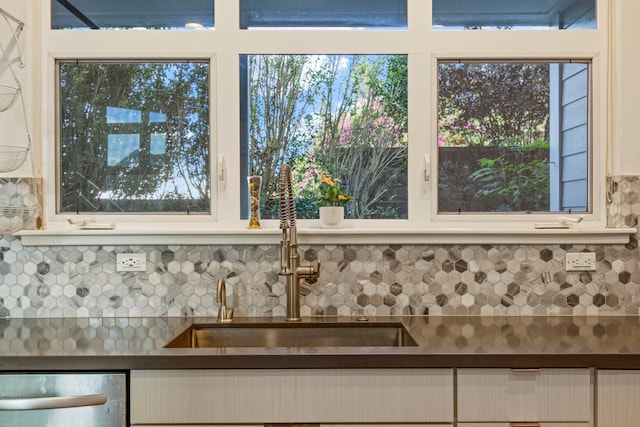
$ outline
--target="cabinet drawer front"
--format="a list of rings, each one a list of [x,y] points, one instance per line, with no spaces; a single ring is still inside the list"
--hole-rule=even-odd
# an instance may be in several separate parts
[[[452,427],[453,424],[399,424],[395,423],[393,424],[352,424],[354,425],[346,424],[321,424],[320,427]],[[574,426],[577,427],[582,427],[580,426]],[[296,427],[295,425],[292,427]]]
[[[365,369],[305,370],[202,370],[132,371],[131,376],[131,424],[159,424],[228,423],[249,424],[260,423],[453,423],[453,371],[449,369],[418,369],[384,370]]]
[[[514,424],[510,423],[458,423],[458,427],[519,427],[523,427],[527,425],[524,423],[519,424],[517,423]],[[590,423],[587,422],[583,423],[546,423],[542,422],[535,426],[539,427],[590,427]]]
[[[640,371],[636,370],[599,370],[597,384],[597,414],[599,427],[638,427],[640,416]]]
[[[551,369],[529,370],[489,369],[459,369],[458,374],[458,421],[479,422],[503,422],[526,421],[549,422],[591,422],[591,394],[592,379],[589,369]]]

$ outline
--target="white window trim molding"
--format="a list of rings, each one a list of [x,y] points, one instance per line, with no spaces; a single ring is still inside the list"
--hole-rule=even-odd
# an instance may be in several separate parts
[[[321,229],[317,220],[299,224],[298,235],[300,244],[453,244],[625,244],[629,242],[631,235],[637,234],[637,228],[539,228],[522,226],[518,227],[505,227],[504,223],[487,224],[483,227],[461,227],[419,228],[414,225],[403,228],[391,228],[382,224],[374,228],[357,227],[346,219],[344,228],[336,229]],[[175,227],[160,229],[137,229],[116,227],[110,230],[81,230],[72,227],[56,230],[24,230],[14,234],[21,238],[23,246],[56,246],[73,245],[84,246],[109,245],[277,245],[283,234],[274,220],[259,230],[248,230],[245,223],[226,227]]]

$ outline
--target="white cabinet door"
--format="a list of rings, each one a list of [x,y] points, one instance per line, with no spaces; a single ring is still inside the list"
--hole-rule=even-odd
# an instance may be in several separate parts
[[[550,369],[528,370],[492,369],[460,369],[457,376],[458,384],[458,422],[465,422],[564,422],[592,422],[592,376],[589,369]]]
[[[454,391],[453,369],[364,369],[270,370],[243,370],[147,370],[131,372],[131,424],[198,424],[331,423],[339,424],[350,423],[434,423],[453,424]]]
[[[638,427],[640,424],[640,371],[634,370],[599,370],[597,374],[597,427]]]

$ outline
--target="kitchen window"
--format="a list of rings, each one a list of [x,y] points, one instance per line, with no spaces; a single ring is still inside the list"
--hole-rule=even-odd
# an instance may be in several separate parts
[[[407,0],[327,0],[307,1],[285,0],[240,0],[240,29],[318,28],[339,29],[407,29]]]
[[[536,62],[439,61],[438,73],[438,212],[443,214],[566,212],[585,214],[590,208],[589,176],[590,164],[589,63],[584,61],[561,63],[544,61]]]
[[[109,62],[76,60],[57,62],[59,89],[59,209],[59,213],[155,213],[162,212],[193,213],[210,213],[209,140],[209,63],[187,62]]]
[[[348,210],[349,228],[375,233],[392,230],[441,230],[451,227],[484,230],[500,223],[500,229],[531,227],[540,222],[556,223],[559,215],[582,215],[581,227],[603,228],[607,154],[608,9],[606,0],[549,0],[543,9],[538,1],[509,2],[486,0],[480,10],[475,3],[413,0],[373,1],[367,10],[357,0],[309,2],[233,0],[215,2],[214,19],[200,31],[176,31],[178,24],[147,31],[89,31],[42,29],[47,105],[64,101],[62,80],[55,80],[57,67],[88,67],[100,64],[168,64],[209,68],[207,88],[201,78],[198,94],[186,88],[181,95],[192,98],[200,116],[196,132],[184,127],[175,140],[165,131],[172,116],[163,97],[178,96],[172,88],[165,95],[149,90],[127,96],[127,103],[103,104],[104,186],[101,197],[116,195],[112,175],[127,176],[122,162],[132,153],[148,154],[145,166],[177,170],[184,164],[201,169],[188,175],[193,186],[175,185],[166,193],[185,190],[174,202],[148,209],[141,200],[158,194],[157,187],[129,193],[130,204],[119,216],[113,216],[118,208],[97,198],[101,210],[83,206],[65,191],[65,132],[84,124],[67,125],[60,104],[55,107],[61,114],[43,116],[45,133],[57,142],[59,150],[43,146],[45,176],[60,178],[44,194],[58,199],[46,204],[48,224],[63,222],[70,213],[102,212],[106,220],[152,228],[171,214],[178,228],[206,225],[213,235],[218,230],[245,230],[248,213],[247,176],[255,173],[263,176],[263,229],[278,229],[274,178],[281,162],[289,162],[297,173],[301,227],[317,228],[313,194],[300,187],[313,183],[315,172],[325,168],[342,179],[357,200]],[[373,124],[388,123],[361,139],[371,145],[383,140],[384,149],[377,152],[392,158],[384,166],[357,162],[350,146],[334,145],[334,164],[320,162],[314,152],[319,141],[343,142],[367,114]],[[296,111],[273,110],[276,96],[284,96],[291,70],[298,72],[297,97],[287,105],[301,107]],[[190,138],[198,139],[198,162],[179,158],[178,148],[188,150]],[[364,196],[363,182],[380,191],[383,195]],[[93,16],[91,3],[77,1],[86,16]],[[508,175],[524,175],[529,174],[523,182],[511,182]],[[281,145],[266,147],[277,131]],[[209,131],[207,147],[202,146],[204,129]],[[351,90],[352,98],[340,94],[340,90]],[[330,66],[340,71],[330,79]],[[484,10],[503,11],[484,15]],[[512,79],[505,85],[500,78]]]
[[[131,1],[121,0],[107,1],[81,0],[51,0],[51,29],[56,30],[152,30],[170,29],[175,30],[193,30],[214,27],[214,0],[156,1]]]
[[[241,85],[247,85],[242,90],[241,106],[248,120],[243,120],[242,163],[244,174],[262,176],[261,218],[279,218],[278,179],[279,164],[291,164],[294,181],[298,184],[296,206],[298,219],[318,218],[317,200],[318,186],[324,171],[339,180],[348,193],[356,195],[346,207],[346,217],[361,219],[407,219],[407,55],[241,55]],[[249,209],[245,206],[241,211],[245,220]],[[246,188],[242,187],[245,193],[241,201],[249,200]]]
[[[563,30],[596,29],[596,0],[523,0],[515,2],[506,0],[489,0],[485,1],[469,0],[432,0],[432,28],[439,30],[484,29],[485,30]]]

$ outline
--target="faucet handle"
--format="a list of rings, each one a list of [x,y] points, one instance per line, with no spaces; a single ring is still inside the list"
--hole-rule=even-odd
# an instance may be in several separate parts
[[[218,323],[231,323],[233,320],[233,314],[234,310],[233,308],[229,308],[225,306],[221,306],[218,313],[217,320]]]
[[[217,319],[218,323],[230,323],[233,319],[233,313],[234,309],[227,306],[226,299],[226,283],[224,279],[220,278],[217,284],[217,300],[220,304]]]
[[[297,268],[298,273],[298,277],[302,279],[306,282],[311,285],[316,283],[319,278],[320,273],[320,269],[321,263],[317,262],[317,268],[311,265],[307,266],[301,266]]]

